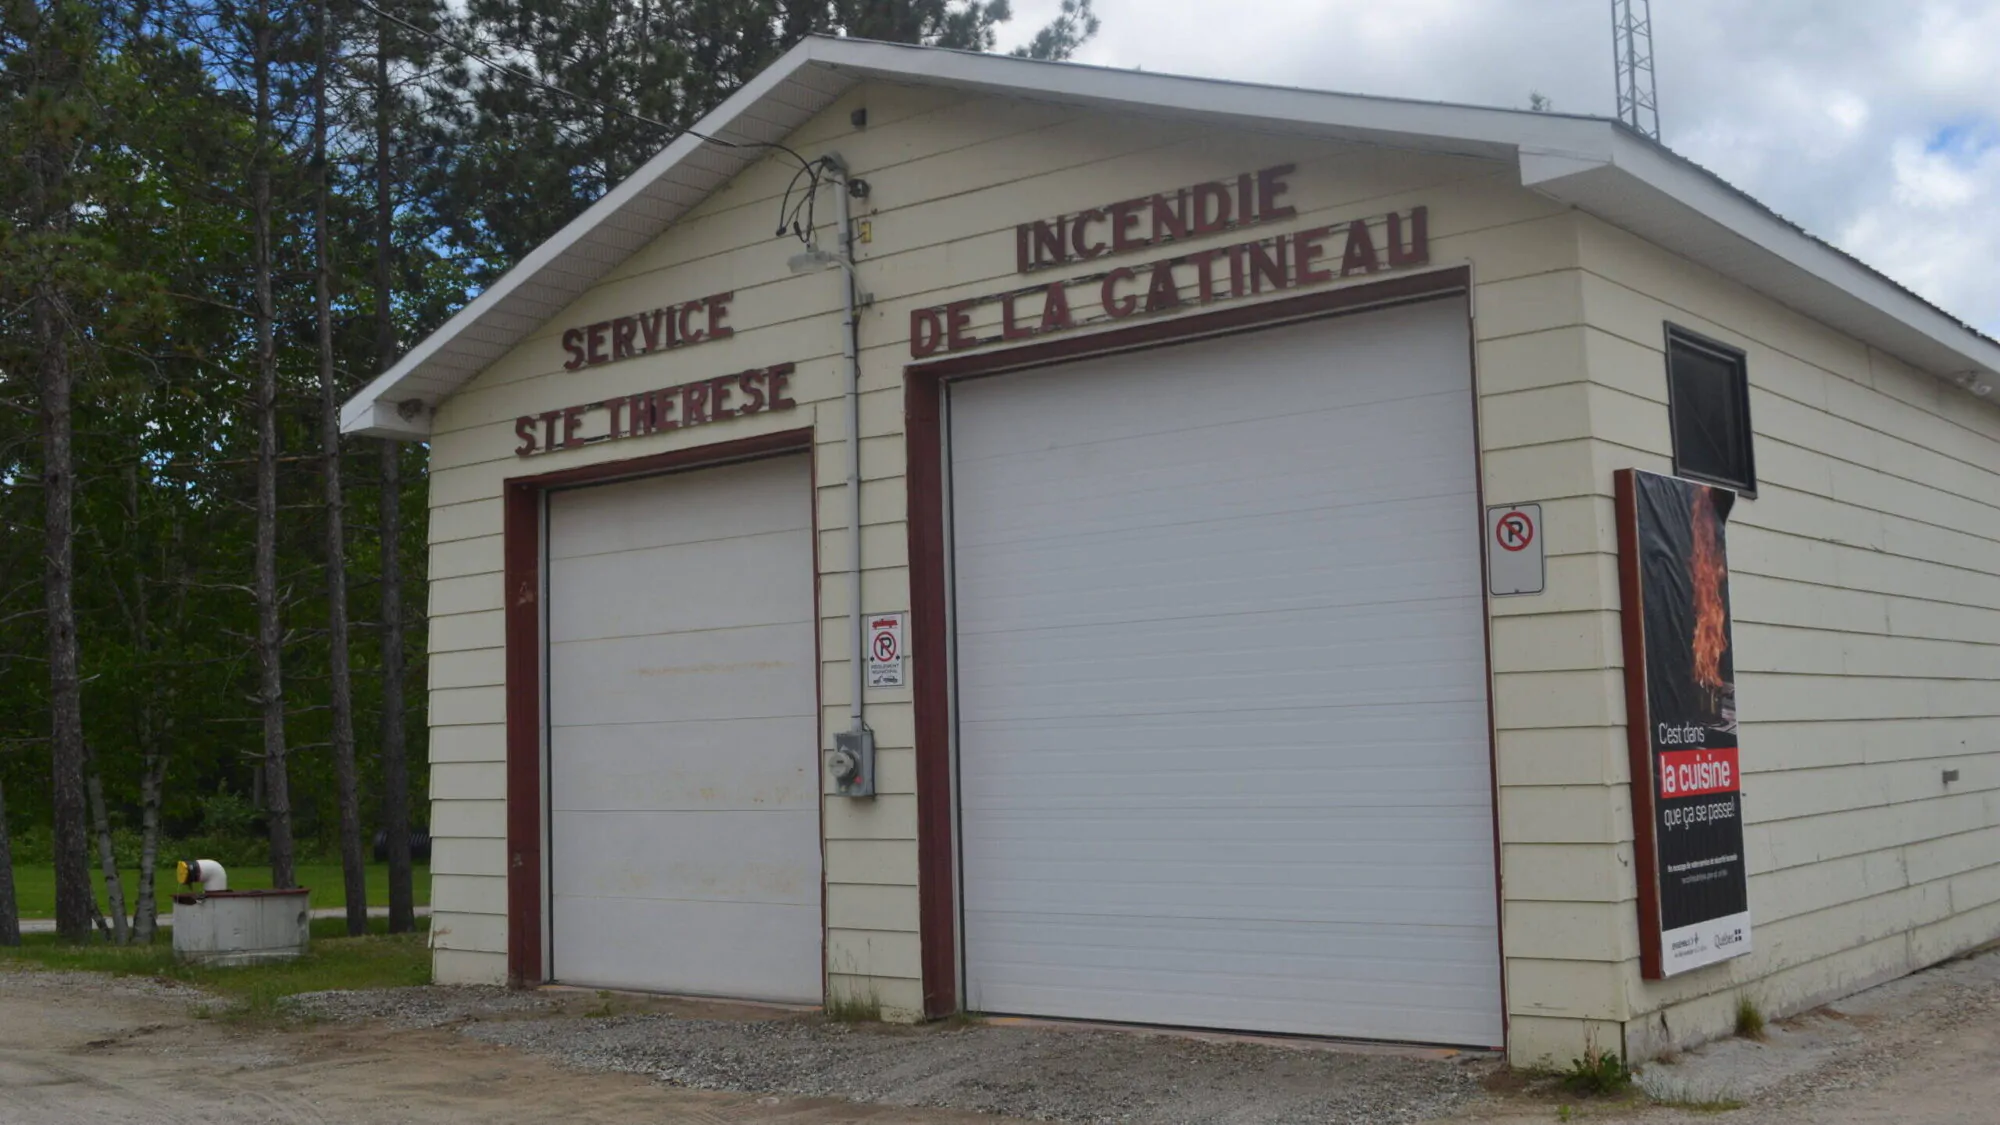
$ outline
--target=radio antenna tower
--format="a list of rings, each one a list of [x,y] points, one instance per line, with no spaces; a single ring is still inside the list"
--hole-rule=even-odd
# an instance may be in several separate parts
[[[1649,0],[1612,0],[1614,58],[1617,90],[1617,116],[1635,130],[1657,141],[1660,137]]]

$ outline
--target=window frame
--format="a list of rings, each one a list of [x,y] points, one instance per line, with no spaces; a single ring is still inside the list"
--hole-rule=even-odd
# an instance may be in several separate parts
[[[1730,489],[1744,499],[1755,499],[1758,491],[1754,444],[1755,432],[1751,417],[1747,354],[1744,350],[1669,322],[1664,322],[1663,373],[1666,377],[1670,436],[1675,475]],[[1744,480],[1739,482],[1688,469],[1682,464],[1679,419],[1675,401],[1674,350],[1677,345],[1705,353],[1732,366],[1736,375],[1734,393],[1739,414],[1744,461]]]

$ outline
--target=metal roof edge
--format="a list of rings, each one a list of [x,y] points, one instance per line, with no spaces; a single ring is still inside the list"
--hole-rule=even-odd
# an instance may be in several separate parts
[[[1976,371],[1990,377],[2000,375],[2000,342],[1851,254],[1814,235],[1714,173],[1649,138],[1620,129],[1613,164],[1763,250],[1891,316],[1939,345],[1963,356],[1966,371],[1938,371],[1932,373],[1947,376]]]
[[[859,76],[898,81],[926,81],[1003,95],[1078,104],[1147,109],[1197,117],[1310,125],[1447,142],[1470,142],[1509,152],[1522,145],[1553,151],[1601,152],[1609,121],[1603,118],[1376,96],[1085,65],[872,41],[820,38],[816,61]]]

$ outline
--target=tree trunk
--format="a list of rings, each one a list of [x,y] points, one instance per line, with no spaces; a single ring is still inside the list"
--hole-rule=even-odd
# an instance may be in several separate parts
[[[4,789],[0,789],[0,946],[9,947],[21,944],[17,898],[13,875],[10,837],[5,808]]]
[[[151,944],[157,930],[157,895],[155,877],[159,824],[166,758],[161,749],[158,700],[161,693],[160,675],[148,676],[138,721],[137,737],[143,757],[140,785],[140,853],[132,919],[132,941],[137,944]],[[133,613],[134,650],[145,665],[154,663],[147,570],[135,561],[133,569]],[[141,505],[138,464],[127,467],[128,541],[138,543],[141,535]],[[180,556],[179,518],[177,509],[170,534],[171,552],[164,565],[171,575]]]
[[[351,936],[366,933],[368,911],[352,706],[344,538],[344,506],[338,396],[334,361],[331,300],[332,270],[330,255],[326,104],[330,25],[328,5],[322,0],[316,8],[315,29],[317,60],[314,75],[313,157],[315,162],[315,312],[319,373],[328,599],[328,631],[332,753],[335,765],[340,847],[345,890],[347,931]]]
[[[156,936],[158,899],[156,887],[156,877],[160,813],[168,757],[158,749],[158,737],[149,705],[141,735],[145,753],[145,764],[141,782],[141,838],[132,940],[138,944],[150,944]]]
[[[45,273],[30,286],[29,305],[41,403],[42,479],[44,498],[44,607],[50,690],[52,816],[57,931],[63,941],[88,942],[93,901],[88,871],[88,844],[78,642],[74,604],[74,486],[72,396],[73,379],[63,301],[53,278]],[[70,227],[71,205],[66,187],[69,154],[58,125],[38,121],[22,161],[27,173],[28,231],[61,237]],[[67,52],[52,13],[40,13],[27,66],[39,73],[57,105],[78,86],[77,59]]]
[[[267,6],[260,6],[254,33],[255,145],[251,177],[254,238],[254,328],[257,370],[255,402],[258,430],[256,465],[257,482],[253,587],[258,620],[256,641],[265,782],[265,811],[270,841],[273,887],[282,889],[296,886],[293,831],[288,781],[277,561],[278,378],[275,350],[272,245],[273,209],[269,146],[272,142],[272,16]]]
[[[41,391],[45,512],[44,591],[50,684],[51,758],[56,915],[57,931],[64,941],[82,943],[88,941],[94,903],[88,872],[88,844],[78,643],[73,597],[73,471],[71,397],[71,370],[56,298],[50,283],[38,284],[32,299],[34,331],[38,347]]]
[[[413,884],[410,843],[409,787],[404,722],[404,644],[400,557],[400,444],[392,439],[382,439],[379,449],[380,465],[379,531],[382,694],[380,728],[383,798],[382,811],[389,877],[389,932],[406,933],[415,929]],[[387,370],[394,358],[396,337],[391,300],[394,208],[392,170],[390,51],[386,21],[378,21],[376,72],[375,341],[377,371]]]
[[[129,940],[125,898],[118,866],[113,836],[106,812],[101,776],[93,764],[88,770],[86,782],[88,799],[98,841],[101,867],[109,911],[104,917],[109,920],[109,936],[114,944],[125,945]]]

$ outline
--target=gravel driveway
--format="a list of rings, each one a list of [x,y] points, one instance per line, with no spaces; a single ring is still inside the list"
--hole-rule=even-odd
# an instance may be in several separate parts
[[[1465,1107],[1480,1096],[1482,1079],[1499,1065],[1492,1057],[1445,1052],[1362,1051],[1280,1042],[982,1023],[922,1027],[829,1023],[811,1015],[697,1004],[670,1005],[570,994],[567,1015],[535,1011],[555,1002],[551,994],[505,994],[455,988],[314,995],[301,1000],[302,1010],[324,1018],[376,1018],[402,1027],[434,1027],[458,1021],[463,1035],[580,1068],[648,1076],[670,1086],[703,1090],[756,1090],[790,1097],[837,1098],[859,1103],[952,1109],[1064,1122],[1146,1122],[1161,1125],[1275,1125],[1310,1122],[1385,1125],[1432,1120]],[[608,1015],[589,1014],[623,1002],[653,1009]]]
[[[1740,1099],[1746,1107],[1720,1114],[1628,1101],[1575,1103],[1559,1095],[1483,1093],[1498,1064],[1488,1057],[1332,1050],[1316,1045],[1063,1027],[977,1023],[913,1028],[825,1022],[815,1015],[743,1006],[574,992],[433,988],[321,994],[296,1001],[300,1023],[279,1029],[205,1018],[212,997],[168,983],[85,974],[0,970],[0,1125],[263,1125],[274,1122],[366,1122],[370,1125],[539,1125],[544,1122],[752,1122],[761,1125],[999,1125],[1018,1120],[1238,1125],[1289,1122],[1544,1122],[1558,1119],[1639,1125],[1992,1125],[2000,1115],[2000,952],[1953,962],[1776,1026],[1763,1044],[1730,1039],[1645,1070],[1644,1083],[1669,1098]]]

